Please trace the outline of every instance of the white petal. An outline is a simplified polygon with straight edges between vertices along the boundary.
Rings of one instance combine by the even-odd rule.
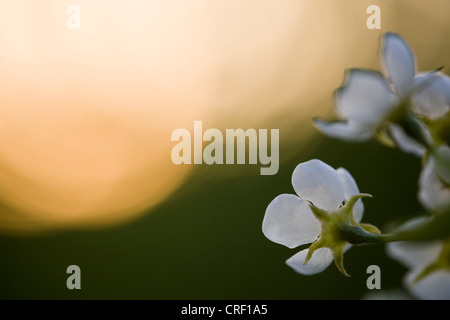
[[[312,202],[317,207],[324,210],[331,211],[337,210],[345,199],[343,187],[337,171],[320,160],[315,159],[299,164],[295,169],[292,176],[292,182],[295,192],[303,199]]]
[[[342,168],[338,168],[336,171],[340,177],[344,190],[345,201],[354,195],[359,194],[359,189],[354,179],[351,175],[346,169]],[[356,221],[359,222],[361,221],[363,214],[364,208],[361,198],[356,203],[353,208],[353,216]]]
[[[397,124],[391,123],[389,126],[392,137],[395,141],[399,149],[406,153],[410,153],[419,157],[423,157],[427,149],[421,144],[407,135],[401,127]]]
[[[437,259],[442,249],[442,243],[438,241],[431,242],[421,242],[417,243],[413,242],[397,242],[389,243],[386,248],[388,255],[392,258],[403,264],[406,267],[411,268],[420,267],[428,265]]]
[[[384,70],[393,84],[399,96],[403,98],[408,95],[413,86],[413,83],[416,69],[414,56],[408,45],[399,35],[392,33],[387,33],[383,39],[380,61]]]
[[[319,119],[315,119],[314,123],[319,131],[326,135],[330,137],[336,138],[347,141],[351,141],[360,142],[369,140],[372,136],[375,128],[371,125],[366,124],[362,124],[362,125],[355,121],[341,122],[326,122]]]
[[[408,273],[407,274],[404,279],[404,284],[416,298],[424,300],[450,300],[450,272],[447,270],[437,270],[422,279],[413,285],[413,282],[422,270],[418,269]]]
[[[412,98],[413,103],[420,114],[432,119],[436,119],[445,115],[450,109],[450,78],[442,73],[436,73],[432,75],[428,74],[416,77],[414,81],[415,93]]]
[[[390,89],[383,76],[376,72],[356,69],[352,69],[347,74],[343,85],[335,92],[335,104],[337,111],[341,117],[357,122],[365,126],[372,127],[382,121],[387,114],[393,109],[398,102],[398,99]]]
[[[405,222],[400,226],[396,229],[396,232],[410,230],[423,227],[423,225],[431,221],[432,220],[432,216],[428,216],[422,215],[423,216],[418,216],[410,219]]]
[[[436,168],[434,158],[430,157],[421,172],[419,180],[419,185],[418,198],[422,205],[427,209],[431,211],[437,209],[441,209],[445,208],[450,205],[450,188],[446,187],[438,177],[436,172]]]
[[[321,229],[320,223],[313,214],[307,202],[294,195],[287,194],[283,194],[276,197],[267,207],[263,221],[262,229],[265,236],[272,241],[286,246],[289,248],[294,248],[300,245],[313,242],[320,235]]]
[[[333,260],[333,256],[331,251],[327,248],[321,248],[314,251],[310,259],[307,264],[304,264],[308,251],[308,249],[304,249],[287,260],[285,263],[297,272],[304,275],[311,275],[319,273],[325,270],[330,264]]]

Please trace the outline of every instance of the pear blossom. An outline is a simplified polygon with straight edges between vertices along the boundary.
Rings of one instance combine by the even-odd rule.
[[[447,76],[437,72],[416,75],[416,65],[414,56],[408,44],[398,35],[394,33],[386,33],[383,37],[379,58],[383,70],[383,74],[371,70],[355,69],[350,69],[345,78],[344,83],[336,92],[334,96],[336,111],[339,121],[327,122],[320,119],[314,119],[316,127],[326,135],[348,141],[364,141],[370,139],[381,125],[390,118],[394,119],[407,111],[408,104],[413,101],[419,113],[423,113],[429,115],[433,118],[444,113],[443,109],[448,108],[449,95],[447,91],[450,85]],[[398,128],[394,129],[398,132]]]
[[[342,254],[351,247],[349,243],[340,239],[327,239],[333,235],[325,234],[323,230],[327,230],[325,223],[318,218],[316,213],[319,207],[328,217],[338,217],[340,211],[347,203],[350,207],[351,216],[351,223],[370,229],[369,225],[359,224],[363,216],[364,208],[357,184],[349,172],[343,168],[335,169],[319,160],[315,159],[299,164],[295,169],[292,176],[292,184],[296,194],[282,194],[276,197],[267,207],[262,225],[262,229],[265,236],[272,241],[292,249],[307,244],[313,243],[310,248],[301,250],[286,261],[287,265],[297,272],[306,275],[319,273],[326,269],[334,259],[339,270],[346,275],[342,265]],[[326,241],[324,246],[317,246],[322,241]],[[311,249],[316,243],[316,249]]]
[[[429,157],[421,172],[419,180],[419,185],[418,198],[422,205],[427,209],[431,211],[439,211],[444,210],[450,208],[450,185],[445,183],[445,182],[439,175],[437,171],[436,162],[434,157]]]
[[[334,93],[335,108],[339,121],[327,122],[321,119],[315,118],[314,122],[319,131],[328,136],[348,141],[365,141],[370,139],[373,135],[376,129],[389,115],[399,103],[399,99],[391,90],[389,85],[384,77],[380,74],[373,71],[356,69],[352,69],[347,72],[343,85]]]
[[[403,284],[415,298],[426,300],[446,300],[450,299],[450,265],[449,261],[450,255],[450,243],[442,241],[432,241],[430,242],[395,242],[387,244],[387,251],[388,255],[402,264],[409,269],[408,273],[403,277]]]
[[[444,142],[435,141],[432,136],[429,126],[432,126],[443,118],[449,115],[450,103],[450,78],[440,73],[437,73],[430,76],[420,76],[415,80],[418,86],[425,81],[428,81],[427,89],[419,92],[413,97],[413,103],[416,113],[421,116],[430,120],[428,126],[426,125],[418,119],[410,118],[410,123],[419,131],[418,135],[423,139],[421,143],[406,133],[400,125],[393,123],[389,125],[391,135],[399,149],[407,153],[413,154],[423,159],[424,165],[419,178],[419,184],[418,199],[425,208],[431,211],[440,211],[450,207],[450,147]]]
[[[419,74],[414,80],[414,85],[417,89],[417,91],[412,98],[412,103],[415,109],[418,114],[433,120],[443,117],[450,111],[450,77],[441,72],[436,72],[429,74]]]
[[[334,94],[336,113],[343,121],[331,122],[316,119],[315,123],[319,130],[327,135],[345,140],[363,141],[371,138],[376,128],[399,106],[401,101],[409,95],[413,87],[415,74],[415,59],[408,45],[399,35],[392,33],[386,33],[382,39],[382,48],[379,55],[385,75],[371,70],[351,69],[347,74],[343,84]]]
[[[391,131],[392,135],[400,149],[405,152],[414,154],[424,160],[424,165],[420,173],[419,182],[418,198],[423,207],[431,211],[439,211],[450,208],[450,148],[446,145],[442,145],[438,147],[431,148],[431,152],[427,152],[427,150],[424,146],[405,134],[401,128],[395,125],[391,125]],[[425,128],[423,132],[428,132]],[[432,140],[428,134],[429,139]]]
[[[423,74],[415,78],[416,93],[412,97],[413,110],[419,117],[423,117],[427,119],[428,125],[418,119],[411,118],[410,120],[418,131],[417,135],[421,136],[422,140],[421,142],[407,134],[400,125],[393,123],[389,125],[391,135],[399,149],[407,153],[415,154],[416,156],[423,157],[430,146],[438,144],[434,140],[430,131],[435,124],[449,114],[450,108],[450,77],[442,73],[438,72],[431,74]]]

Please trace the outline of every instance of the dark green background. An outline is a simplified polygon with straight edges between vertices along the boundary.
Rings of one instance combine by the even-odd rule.
[[[302,135],[306,130],[300,127],[287,133],[271,119],[266,128],[280,128],[280,157],[283,164],[276,176],[259,176],[259,165],[242,168],[238,166],[200,166],[177,192],[156,208],[137,219],[117,227],[100,230],[66,230],[45,235],[21,237],[0,235],[0,299],[290,299],[359,299],[368,292],[366,285],[368,265],[377,264],[381,269],[381,285],[383,289],[400,288],[405,269],[386,255],[384,245],[355,247],[345,253],[345,266],[351,278],[341,275],[333,264],[322,274],[307,277],[297,274],[285,265],[285,260],[297,252],[272,242],[265,238],[261,230],[265,209],[272,199],[282,193],[292,193],[291,174],[298,163],[317,158],[335,167],[344,166],[354,177],[361,191],[373,195],[373,199],[364,199],[365,211],[363,222],[373,223],[386,232],[389,222],[401,221],[421,212],[422,208],[417,201],[417,182],[421,167],[419,159],[376,143],[350,144],[317,135],[305,146],[287,145],[283,135]],[[400,0],[396,1],[378,0],[382,7],[383,31],[365,30],[366,10],[371,1],[343,1],[342,14],[346,14],[346,34],[341,48],[353,58],[348,67],[380,68],[376,51],[368,55],[365,44],[378,43],[380,32],[393,31],[403,35],[415,52],[420,70],[432,70],[445,65],[444,73],[449,74],[450,42],[445,1]],[[81,290],[68,290],[66,286],[66,268],[73,263],[81,267]],[[320,85],[327,74],[328,61],[324,61],[313,81]],[[322,102],[329,103],[331,91],[341,83],[336,83]],[[347,43],[361,43],[357,46],[346,46]],[[218,170],[226,174],[217,176]]]
[[[350,144],[318,136],[287,161],[283,157],[283,145],[279,155],[283,164],[276,176],[259,176],[259,165],[245,168],[246,174],[236,174],[229,180],[212,174],[219,169],[231,175],[238,166],[200,166],[174,196],[140,218],[126,224],[102,230],[72,230],[37,236],[0,236],[0,299],[7,299],[358,299],[368,292],[366,268],[374,263],[381,267],[381,284],[383,289],[399,288],[405,269],[386,255],[384,246],[378,245],[354,247],[345,254],[345,266],[351,278],[341,275],[333,264],[323,273],[313,276],[301,276],[285,265],[285,260],[298,251],[271,242],[262,235],[261,226],[266,207],[275,196],[282,193],[292,193],[291,174],[298,163],[317,158],[336,168],[342,166],[350,171],[359,185],[360,191],[372,194],[373,199],[365,199],[364,221],[385,229],[388,221],[398,221],[420,212],[421,208],[416,199],[417,183],[420,167],[419,159],[373,142],[361,144]],[[68,290],[66,286],[66,267],[73,264],[81,266],[81,290]]]

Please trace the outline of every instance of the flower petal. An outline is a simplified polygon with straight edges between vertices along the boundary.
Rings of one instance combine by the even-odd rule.
[[[297,272],[304,275],[311,275],[319,273],[325,270],[330,264],[333,260],[333,256],[331,251],[327,248],[320,248],[313,252],[312,256],[306,265],[304,263],[309,249],[304,249],[287,260],[286,264]]]
[[[354,179],[350,173],[346,169],[342,168],[338,168],[336,171],[340,177],[344,190],[345,201],[354,195],[359,194],[359,189]],[[353,208],[353,216],[356,222],[360,222],[362,218],[364,210],[364,206],[360,198],[355,204]]]
[[[313,242],[320,235],[321,229],[320,223],[313,214],[307,202],[294,195],[288,194],[283,194],[276,197],[269,205],[266,210],[262,227],[264,235],[273,242],[284,245],[289,248],[294,248],[300,245]]]
[[[437,209],[442,209],[450,206],[450,188],[446,187],[437,175],[435,162],[433,158],[434,157],[430,157],[421,172],[419,180],[419,185],[418,198],[422,205],[427,209],[431,211]]]
[[[416,283],[414,281],[422,270],[416,269],[412,271],[407,273],[404,279],[404,284],[416,298],[424,300],[450,300],[450,272],[446,270],[441,269],[431,273]]]
[[[431,119],[436,119],[443,116],[450,111],[450,78],[444,74],[439,72],[431,75],[427,74],[416,77],[414,81],[414,87],[417,88],[417,93],[413,95],[412,100],[418,112],[419,113]]]
[[[339,121],[335,122],[326,122],[322,120],[318,119],[314,119],[314,123],[319,131],[328,136],[331,137],[347,141],[353,141],[360,142],[369,140],[372,137],[374,130],[373,126],[371,126],[364,124],[362,126],[357,122],[353,121],[343,122]]]
[[[312,202],[317,207],[324,210],[331,211],[337,210],[345,199],[343,186],[339,176],[333,168],[321,161],[316,159],[315,159],[299,164],[295,169],[292,176],[292,182],[295,192],[303,199]]]
[[[392,258],[403,264],[406,267],[411,268],[420,267],[428,265],[437,259],[442,249],[442,242],[438,241],[432,242],[393,242],[388,244],[386,248],[388,255]]]
[[[350,69],[347,74],[343,85],[335,93],[335,106],[340,116],[367,126],[372,127],[380,122],[394,107],[397,103],[398,99],[392,91],[382,75],[377,72],[366,70]]]
[[[399,35],[392,33],[388,33],[384,36],[383,40],[380,59],[383,68],[385,72],[394,86],[400,98],[406,97],[412,88],[416,69],[414,56],[409,46]]]
[[[410,153],[419,157],[423,157],[426,151],[426,147],[421,144],[407,135],[404,131],[398,124],[390,123],[389,127],[392,137],[395,141],[399,149],[406,153]],[[426,130],[424,127],[424,133]]]

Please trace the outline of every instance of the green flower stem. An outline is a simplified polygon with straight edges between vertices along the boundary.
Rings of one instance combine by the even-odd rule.
[[[384,242],[405,241],[429,241],[446,239],[450,237],[450,210],[445,212],[437,215],[424,222],[421,223],[411,228],[406,229],[390,234],[384,234],[382,238],[383,238]]]
[[[339,228],[341,238],[351,244],[357,245],[368,244],[375,244],[387,242],[384,239],[386,235],[369,232],[360,226],[348,225],[344,225]]]
[[[388,234],[380,234],[369,232],[360,226],[344,225],[340,228],[341,237],[351,244],[359,245],[366,244],[376,244],[401,241],[429,241],[446,239],[450,238],[450,210],[449,210],[425,221],[417,224],[413,227],[412,227]]]
[[[340,272],[345,275],[349,276],[345,270],[343,262],[344,248],[349,243],[354,245],[377,244],[381,244],[398,241],[424,241],[450,239],[450,208],[446,211],[420,221],[416,221],[407,228],[404,227],[393,233],[389,234],[382,234],[376,226],[370,224],[356,222],[353,216],[353,208],[359,199],[365,197],[372,197],[368,194],[357,194],[348,199],[347,202],[336,211],[326,211],[316,207],[311,204],[310,207],[314,215],[321,222],[321,232],[319,236],[311,245],[305,258],[304,264],[307,264],[316,250],[326,247],[332,252],[335,264]]]

